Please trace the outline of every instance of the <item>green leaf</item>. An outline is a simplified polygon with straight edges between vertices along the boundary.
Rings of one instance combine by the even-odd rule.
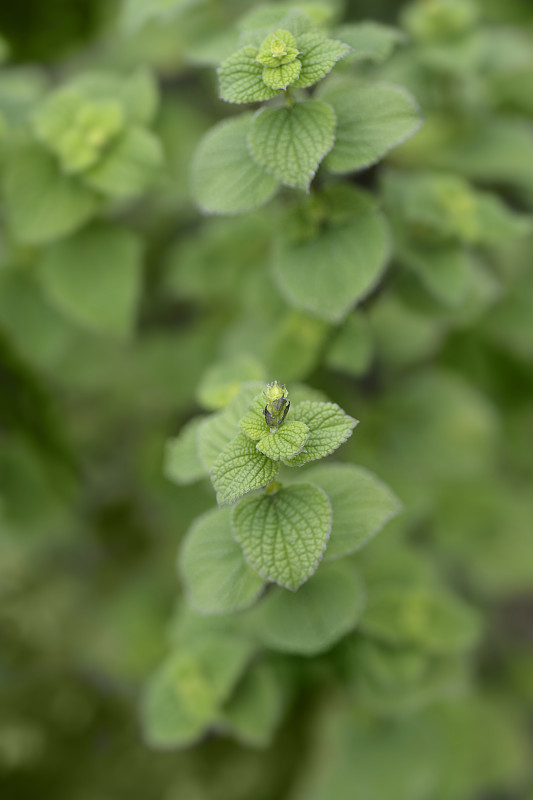
[[[396,516],[401,510],[401,504],[392,491],[373,474],[364,468],[350,464],[316,465],[305,472],[305,478],[322,488],[330,499],[333,517],[332,528],[324,560],[336,559],[359,550],[381,530],[387,522]]]
[[[371,332],[366,315],[357,312],[350,314],[334,339],[326,354],[325,362],[328,368],[342,372],[349,375],[358,376],[365,374],[369,368],[373,355],[374,346]]]
[[[334,35],[352,48],[349,58],[350,62],[355,61],[367,60],[380,63],[386,60],[391,54],[396,44],[405,40],[405,35],[398,29],[372,21],[366,21],[358,24],[345,24],[334,29]]]
[[[377,208],[374,199],[362,191],[348,186],[333,186],[327,188],[320,196],[327,225],[314,229],[310,235],[295,239],[289,231],[283,232],[275,244],[273,267],[276,280],[281,292],[290,304],[309,311],[322,319],[337,323],[343,319],[358,300],[362,299],[374,288],[381,276],[389,255],[389,234],[384,217]]]
[[[298,38],[298,45],[300,52],[299,59],[302,65],[301,73],[293,83],[295,87],[306,88],[316,83],[328,74],[337,62],[346,56],[350,51],[350,47],[342,42],[327,38],[317,33],[309,33]]]
[[[273,667],[266,663],[260,662],[251,666],[223,711],[222,724],[229,732],[245,745],[256,747],[265,747],[269,745],[273,737],[284,707],[284,693],[282,684]]]
[[[265,385],[261,382],[251,382],[243,385],[241,389],[226,409],[207,418],[201,426],[199,432],[199,454],[207,471],[211,468],[219,455],[230,441],[239,433],[239,422],[259,390]]]
[[[478,644],[482,632],[481,619],[477,611],[458,597],[444,590],[391,583],[374,586],[369,595],[369,602],[361,624],[368,634],[382,641],[392,644],[416,645],[429,652],[443,655],[468,650]]]
[[[263,70],[262,77],[263,81],[266,85],[274,90],[286,89],[290,85],[294,84],[300,74],[301,68],[301,63],[297,58],[290,63],[274,66],[265,66]]]
[[[244,382],[256,380],[261,381],[265,379],[265,371],[263,366],[255,357],[244,354],[239,354],[231,358],[219,360],[208,369],[198,387],[197,392],[197,399],[203,407],[212,410],[216,410],[227,406],[238,393]]]
[[[139,67],[126,74],[120,74],[113,72],[101,70],[83,71],[69,81],[68,89],[79,93],[88,99],[95,101],[108,101],[112,100],[119,103],[123,110],[128,122],[141,126],[151,124],[156,114],[159,100],[157,80],[152,72],[145,67]]]
[[[289,466],[300,466],[311,461],[322,458],[332,453],[350,437],[358,421],[345,413],[337,404],[332,403],[308,402],[299,403],[292,411],[292,419],[304,422],[309,429],[309,437],[302,453],[283,461]]]
[[[270,458],[276,461],[289,458],[301,452],[309,436],[309,430],[304,423],[295,421],[286,421],[275,431],[271,432],[257,443],[256,448]]]
[[[213,632],[205,634],[182,646],[165,661],[150,679],[142,707],[143,725],[146,739],[150,746],[163,749],[187,746],[198,740],[218,718],[221,708],[231,693],[252,653],[251,643],[234,635]]]
[[[263,81],[264,66],[257,61],[258,49],[249,45],[232,55],[223,62],[217,70],[219,81],[219,91],[221,99],[231,103],[244,103],[261,102],[272,98],[279,94],[279,89],[274,89]]]
[[[141,244],[138,238],[126,230],[101,224],[95,224],[70,238],[49,247],[44,254],[41,263],[42,284],[47,295],[54,305],[74,321],[88,329],[123,339],[129,337],[133,329],[141,288],[142,273]]]
[[[155,135],[140,127],[131,127],[105,154],[97,164],[84,174],[83,179],[91,187],[107,195],[120,198],[136,196],[148,189],[160,173],[163,162],[163,155],[161,145]]]
[[[239,611],[253,604],[263,589],[264,582],[245,560],[241,549],[234,538],[231,525],[231,511],[228,507],[209,511],[194,521],[183,543],[179,563],[187,602],[196,611],[203,614],[221,614]]]
[[[182,429],[178,436],[167,441],[165,448],[163,473],[168,479],[179,485],[187,485],[195,482],[207,474],[198,452],[198,441],[199,431],[204,421],[204,417],[196,417],[188,422]]]
[[[8,224],[17,240],[26,244],[42,244],[71,233],[85,223],[95,212],[100,202],[98,196],[92,191],[84,187],[77,179],[62,174],[55,159],[39,145],[28,144],[17,149],[6,162],[4,177],[4,194],[5,208]]]
[[[337,116],[337,127],[334,145],[325,162],[326,168],[335,173],[345,173],[368,167],[380,160],[392,149],[405,141],[416,133],[421,125],[420,111],[413,97],[402,87],[381,83],[369,85],[361,85],[348,81],[340,81],[325,88],[320,94],[321,98],[331,104]]]
[[[366,598],[363,581],[350,563],[337,564],[322,564],[316,574],[295,593],[280,588],[270,592],[249,615],[252,630],[262,643],[270,648],[283,652],[309,656],[324,652],[355,627],[364,609]]]
[[[335,139],[335,114],[329,104],[313,100],[297,103],[291,107],[261,109],[253,118],[248,138],[248,145],[253,159],[268,172],[286,185],[307,190],[322,160],[332,147]]]
[[[279,187],[279,181],[269,175],[253,160],[248,151],[246,140],[252,120],[252,114],[247,113],[218,124],[203,137],[193,157],[191,177],[192,194],[197,203],[205,213],[232,214],[246,212],[263,205],[270,200]]]
[[[268,67],[272,67],[284,65],[294,61],[299,52],[294,36],[290,32],[279,29],[265,38],[260,47],[257,59],[261,64]]]
[[[471,263],[469,253],[459,244],[429,244],[411,241],[403,246],[399,242],[398,251],[399,259],[413,270],[429,292],[440,302],[450,307],[456,307],[462,303],[466,297],[470,287],[471,275]]]
[[[246,498],[236,505],[233,511],[232,521],[235,537],[242,547],[247,560],[262,577],[294,591],[312,575],[321,559],[329,536],[331,523],[331,507],[325,492],[311,484],[303,483],[280,489],[276,494]]]
[[[270,432],[270,428],[266,422],[264,411],[267,401],[263,390],[251,402],[245,414],[239,423],[241,430],[245,433],[247,437],[253,440],[259,440],[267,436]]]
[[[180,14],[196,4],[199,0],[125,0],[123,5],[121,23],[124,30],[129,33],[133,32],[140,28],[148,22],[154,19],[164,18]]]
[[[255,443],[242,433],[239,433],[224,449],[215,462],[211,471],[211,479],[217,494],[217,500],[218,504],[232,503],[243,495],[251,491],[265,486],[276,477],[278,470],[278,464],[256,450]]]

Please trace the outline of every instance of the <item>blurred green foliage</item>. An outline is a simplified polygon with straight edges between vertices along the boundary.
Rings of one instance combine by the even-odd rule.
[[[318,191],[307,204],[299,191],[286,189],[264,209],[238,217],[205,217],[190,198],[189,165],[202,134],[234,110],[217,99],[215,67],[237,48],[243,15],[273,13],[292,3],[271,3],[266,12],[244,0],[21,1],[0,7],[0,701],[0,795],[8,800],[109,800],[113,798],[172,800],[526,800],[532,795],[533,605],[533,270],[533,11],[530,0],[419,0],[408,2],[353,0],[325,4],[301,2],[333,33],[365,20],[377,23],[347,42],[368,52],[335,68],[364,82],[388,82],[408,87],[421,107],[425,123],[415,137],[334,189],[319,172]],[[331,398],[361,422],[338,456],[346,465],[363,465],[383,478],[403,503],[403,513],[346,562],[326,564],[319,645],[281,623],[291,615],[273,599],[246,612],[243,625],[262,631],[261,649],[252,651],[232,616],[203,617],[186,606],[175,555],[192,522],[216,502],[208,480],[182,486],[182,474],[163,469],[166,440],[179,434],[193,416],[225,407],[245,380],[308,382],[318,399]],[[280,283],[279,254],[294,248],[295,235],[311,241],[324,222],[350,237],[352,221],[330,198],[343,191],[371,207],[391,232],[388,267],[354,309],[354,294],[328,314],[305,295],[305,258],[295,301],[288,273]],[[194,746],[162,753],[145,742],[140,720],[149,676],[168,670],[169,658],[198,732]],[[216,730],[203,734],[216,711]]]

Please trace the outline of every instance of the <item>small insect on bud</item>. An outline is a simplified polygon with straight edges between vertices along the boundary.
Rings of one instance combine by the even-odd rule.
[[[277,381],[268,385],[264,393],[267,403],[264,410],[265,421],[270,428],[276,430],[283,422],[290,408],[290,403],[287,390],[285,386],[281,386]]]

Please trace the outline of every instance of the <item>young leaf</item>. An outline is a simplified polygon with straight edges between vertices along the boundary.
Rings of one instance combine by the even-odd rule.
[[[279,93],[279,88],[274,89],[271,85],[267,85],[263,79],[264,65],[257,61],[258,50],[254,47],[247,46],[232,55],[223,62],[218,69],[219,86],[221,99],[231,103],[248,103],[265,101],[274,97]]]
[[[266,422],[264,411],[267,401],[263,390],[252,401],[246,413],[239,423],[241,430],[251,439],[257,441],[262,439],[270,433],[270,428]]]
[[[314,33],[309,33],[298,38],[298,45],[300,52],[299,59],[302,65],[300,75],[291,83],[296,87],[306,88],[316,83],[328,74],[334,66],[336,62],[345,57],[350,51],[350,47],[342,42],[327,38],[320,34]]]
[[[249,746],[260,747],[266,747],[271,741],[280,719],[284,704],[284,688],[275,670],[268,663],[260,662],[251,666],[246,673],[223,711],[222,718],[222,725],[240,741]]]
[[[276,461],[289,458],[301,452],[309,436],[309,429],[304,423],[295,421],[286,421],[275,431],[269,433],[257,443],[256,448],[270,458]]]
[[[276,477],[278,470],[278,464],[261,453],[257,451],[255,443],[242,433],[239,433],[225,448],[218,457],[211,471],[211,479],[217,494],[217,500],[218,504],[232,503],[244,494],[267,485]]]
[[[183,428],[178,436],[167,441],[165,449],[163,473],[168,479],[179,485],[187,485],[195,482],[207,474],[198,452],[198,437],[199,431],[204,421],[204,417],[196,417],[188,422]]]
[[[140,240],[128,231],[115,227],[98,224],[85,229],[77,234],[48,248],[43,257],[41,264],[43,286],[47,295],[53,303],[71,319],[86,328],[122,339],[127,338],[132,332],[141,287],[142,269]]]
[[[227,408],[208,417],[200,427],[198,439],[200,457],[207,471],[211,468],[219,455],[229,443],[239,432],[239,422],[253,399],[264,385],[262,382],[248,382],[243,385],[238,393]]]
[[[221,214],[234,214],[248,211],[263,205],[269,201],[279,187],[279,181],[264,171],[252,158],[248,151],[246,140],[252,119],[252,114],[247,113],[222,122],[214,126],[201,140],[193,158],[191,177],[192,192],[195,200],[206,213]]]
[[[420,111],[413,97],[404,88],[387,84],[359,85],[352,82],[343,81],[328,86],[320,93],[320,97],[332,106],[337,116],[337,127],[334,146],[324,162],[327,169],[335,173],[345,173],[368,167],[381,159],[393,148],[404,142],[418,131],[421,125]]]
[[[310,237],[295,241],[290,235],[282,233],[275,246],[273,264],[274,274],[281,292],[290,304],[308,311],[323,319],[339,324],[356,302],[364,297],[376,284],[381,276],[389,255],[389,235],[385,220],[372,199],[365,193],[355,188],[334,186],[323,192],[327,227],[315,229]],[[343,209],[339,220],[334,217],[337,207]]]
[[[329,536],[331,523],[331,507],[325,492],[311,484],[303,483],[280,489],[276,494],[245,498],[233,509],[232,522],[235,536],[242,548],[247,559],[262,577],[294,591],[312,575],[321,559]]]
[[[291,62],[286,64],[281,64],[277,66],[265,66],[262,75],[262,79],[267,86],[274,90],[286,89],[290,85],[294,84],[300,74],[301,68],[301,63],[297,58]]]
[[[383,528],[386,523],[400,512],[401,504],[391,490],[374,475],[364,468],[350,464],[330,464],[311,467],[305,474],[305,478],[322,488],[328,496],[332,505],[333,520],[331,533],[324,560],[336,559],[359,550]]]
[[[4,192],[5,208],[8,224],[17,240],[26,244],[41,244],[69,234],[85,223],[95,212],[100,202],[98,196],[91,190],[83,186],[77,179],[62,174],[55,159],[40,146],[29,144],[17,149],[5,163]]]
[[[336,642],[355,627],[364,609],[366,598],[363,581],[350,563],[322,564],[316,574],[295,593],[277,589],[268,594],[255,609],[250,612],[249,619],[254,634],[268,647],[283,652],[304,655],[314,655],[329,649]]]
[[[186,746],[198,740],[217,719],[221,708],[233,689],[252,653],[251,643],[234,635],[213,632],[198,636],[170,656],[153,675],[148,685],[142,708],[144,733],[151,746],[163,749]]]
[[[290,458],[283,459],[288,466],[300,466],[311,461],[322,458],[332,453],[351,436],[352,432],[358,421],[345,413],[337,404],[332,403],[308,402],[299,403],[292,411],[292,419],[306,423],[309,430],[309,437],[302,452]]]
[[[143,192],[151,185],[158,175],[162,166],[163,156],[160,143],[156,136],[141,127],[132,127],[106,152],[102,159],[83,176],[84,181],[93,188],[112,197],[132,197]]]
[[[331,106],[321,101],[312,100],[297,103],[291,107],[261,109],[253,118],[248,138],[248,145],[254,160],[268,172],[286,185],[307,190],[321,161],[333,145],[335,138],[335,115]]]
[[[245,560],[241,549],[234,538],[231,525],[231,512],[229,508],[209,510],[194,522],[184,541],[179,562],[181,575],[184,583],[187,602],[196,611],[203,614],[221,614],[239,611],[253,604],[263,588],[264,582]]]

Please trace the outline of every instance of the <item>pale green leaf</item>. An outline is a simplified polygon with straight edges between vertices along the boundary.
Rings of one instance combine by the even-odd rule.
[[[223,710],[222,725],[235,737],[245,745],[255,747],[265,747],[269,745],[273,737],[284,707],[284,688],[275,670],[268,663],[260,662],[251,666],[236,689],[233,695]]]
[[[278,470],[278,464],[256,450],[255,443],[243,433],[239,433],[224,449],[215,462],[210,473],[212,482],[217,493],[217,500],[218,504],[232,503],[244,494],[267,485],[276,477]]]
[[[239,424],[242,431],[252,440],[259,440],[266,436],[270,433],[270,428],[266,422],[264,412],[267,402],[264,392],[262,390],[253,400]]]
[[[251,629],[263,644],[275,650],[283,652],[310,656],[327,650],[356,626],[365,606],[366,597],[363,581],[350,563],[322,564],[316,574],[295,593],[277,589],[268,594],[250,614]]]
[[[132,197],[141,193],[150,187],[161,172],[163,161],[163,155],[160,142],[155,135],[140,127],[131,127],[105,154],[102,159],[83,176],[84,181],[93,188],[112,197]]]
[[[300,404],[291,409],[292,419],[305,423],[309,429],[309,437],[301,453],[284,461],[289,466],[299,466],[314,460],[322,458],[332,453],[350,437],[358,421],[345,413],[337,404],[329,403],[311,402],[307,401]]]
[[[309,434],[309,430],[304,423],[295,421],[285,421],[277,430],[272,431],[259,441],[256,446],[259,451],[276,461],[289,458],[301,452],[308,439]]]
[[[253,604],[263,589],[264,582],[245,560],[241,549],[233,536],[231,521],[231,511],[228,507],[209,511],[194,521],[183,543],[179,563],[187,602],[196,611],[203,614],[222,614],[239,611]]]
[[[79,93],[89,99],[97,101],[112,100],[119,103],[123,110],[128,122],[141,126],[150,124],[154,119],[159,101],[158,86],[155,76],[150,70],[143,66],[133,70],[127,74],[122,74],[101,70],[85,70],[69,81],[68,89]]]
[[[187,485],[193,483],[206,475],[206,470],[199,456],[198,437],[199,431],[204,421],[204,417],[196,417],[187,423],[176,437],[167,441],[165,448],[163,473],[168,479],[179,485]]]
[[[366,315],[357,312],[349,315],[344,324],[334,339],[326,354],[325,363],[329,368],[343,372],[350,375],[358,376],[364,374],[369,368],[373,354],[373,342],[371,332]]]
[[[324,162],[327,169],[336,173],[345,173],[368,167],[380,160],[392,149],[407,140],[419,130],[421,123],[420,111],[413,97],[402,87],[381,83],[363,85],[344,80],[327,86],[320,96],[332,106],[337,116],[337,127],[334,146]]]
[[[142,279],[141,242],[135,235],[126,230],[101,224],[95,224],[70,238],[50,246],[44,254],[41,263],[42,282],[46,294],[53,304],[75,322],[91,330],[123,339],[130,335],[134,326]]]
[[[301,63],[297,58],[289,63],[276,66],[265,66],[262,75],[263,82],[269,87],[274,90],[286,89],[290,85],[295,84],[301,70]]]
[[[323,191],[324,212],[329,223],[326,227],[318,228],[309,236],[296,240],[288,234],[281,234],[275,245],[273,265],[274,274],[281,292],[291,305],[308,310],[322,319],[337,323],[345,317],[356,302],[364,298],[375,286],[381,277],[389,255],[389,234],[385,219],[370,196],[360,190],[346,186],[333,186]],[[334,218],[338,207],[342,211],[338,218]]]
[[[331,106],[320,101],[312,100],[297,103],[291,107],[273,108],[263,108],[254,116],[248,137],[248,145],[254,160],[268,172],[286,185],[307,190],[323,158],[333,145],[335,137],[335,115]]]
[[[279,181],[269,175],[254,161],[249,153],[246,141],[252,119],[252,114],[247,113],[218,124],[203,137],[193,157],[191,177],[191,186],[194,199],[206,213],[231,214],[246,212],[263,205],[269,201],[279,187]]]
[[[187,746],[201,738],[218,717],[222,706],[227,700],[252,654],[252,646],[250,642],[231,634],[211,632],[197,637],[171,654],[150,679],[142,705],[143,726],[146,739],[151,746],[162,749]]]
[[[294,36],[288,31],[277,29],[274,33],[270,34],[265,38],[260,47],[257,56],[257,60],[265,66],[272,67],[288,64],[294,60],[299,52]]]
[[[124,30],[129,33],[133,32],[140,28],[148,22],[152,20],[165,19],[170,16],[177,15],[183,12],[197,4],[199,0],[124,0],[122,11],[121,23]]]
[[[62,174],[55,159],[40,146],[29,144],[16,150],[6,162],[5,166],[3,190],[6,214],[8,225],[17,240],[26,244],[41,244],[69,234],[85,223],[95,212],[100,202],[97,194],[85,187],[75,178]]]
[[[255,357],[244,354],[238,354],[231,358],[219,360],[208,369],[198,387],[197,392],[198,400],[203,407],[212,410],[216,410],[227,406],[239,392],[243,383],[256,380],[261,381],[265,379],[265,371],[263,366]]]
[[[359,550],[381,530],[387,522],[400,512],[401,504],[392,491],[373,474],[364,468],[350,464],[329,464],[314,466],[305,472],[305,478],[322,488],[328,496],[332,505],[333,520],[331,533],[324,559],[335,559]]]
[[[369,602],[361,623],[365,631],[373,637],[392,644],[416,645],[429,652],[437,654],[448,654],[465,651],[478,644],[482,631],[481,618],[477,611],[458,597],[445,590],[427,588],[405,584],[401,585],[393,582],[375,586],[369,594]]]
[[[233,54],[222,63],[218,69],[220,99],[233,103],[244,103],[261,102],[273,98],[279,93],[279,89],[274,89],[266,84],[263,79],[264,66],[257,61],[258,50],[254,47],[247,46]]]
[[[350,47],[342,42],[327,38],[317,33],[309,33],[298,38],[298,45],[300,52],[299,59],[302,64],[301,72],[293,84],[296,87],[306,88],[316,83],[328,74],[337,62],[346,56],[350,51]]]
[[[334,29],[334,35],[352,48],[349,58],[350,62],[366,60],[380,63],[388,58],[397,44],[405,40],[405,35],[398,29],[372,21],[342,25]]]
[[[243,385],[238,393],[227,408],[208,417],[200,427],[198,439],[200,457],[207,471],[212,467],[218,456],[226,446],[239,432],[239,422],[260,389],[265,385],[261,382],[251,382]]]
[[[418,277],[430,293],[440,302],[453,308],[461,304],[467,296],[470,287],[471,277],[471,263],[469,253],[460,244],[435,244],[435,245],[412,241],[404,245],[400,244],[398,253],[399,259],[416,272]]]
[[[331,507],[325,492],[311,484],[303,483],[280,489],[276,494],[245,498],[234,507],[232,518],[235,537],[241,546],[247,559],[262,577],[294,591],[312,575],[321,559],[330,533],[331,519]]]

